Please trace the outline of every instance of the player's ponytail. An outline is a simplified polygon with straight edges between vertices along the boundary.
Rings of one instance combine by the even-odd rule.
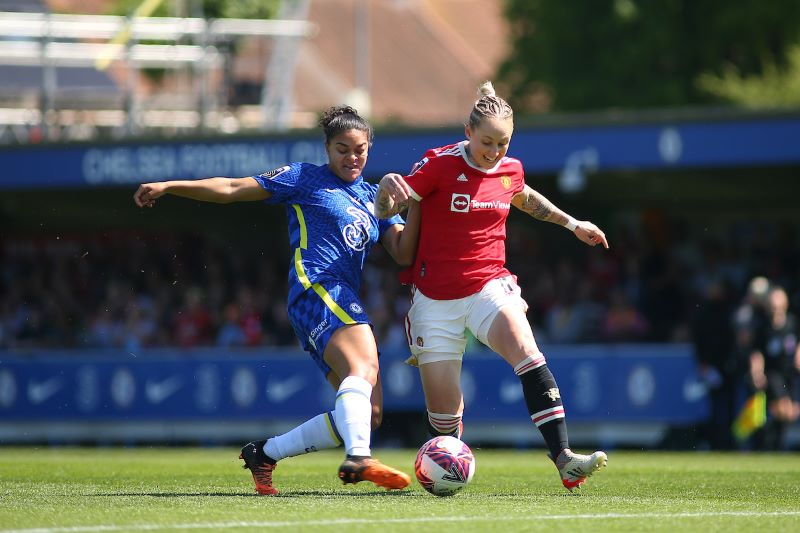
[[[344,105],[331,107],[324,112],[320,118],[318,124],[323,130],[325,138],[326,146],[332,138],[343,132],[353,129],[366,132],[370,146],[372,145],[373,137],[373,131],[371,125],[362,117],[358,113],[354,108]]]
[[[513,118],[513,110],[507,102],[496,94],[495,90],[491,81],[484,81],[478,89],[478,99],[475,103],[471,111],[469,118],[468,125],[475,127],[486,117],[491,117],[503,119]]]

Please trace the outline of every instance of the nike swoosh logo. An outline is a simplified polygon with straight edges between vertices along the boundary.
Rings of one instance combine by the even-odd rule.
[[[295,375],[295,376],[282,380],[270,379],[267,384],[266,389],[266,395],[269,400],[276,403],[282,403],[304,388],[306,381],[302,375]]]
[[[58,377],[53,377],[41,382],[35,382],[32,380],[28,383],[28,387],[27,391],[29,400],[32,404],[37,405],[43,403],[59,391],[62,387],[62,380]]]
[[[513,381],[505,381],[501,382],[499,392],[500,399],[505,403],[510,404],[515,403],[522,399],[524,396],[521,384],[517,379]]]
[[[147,380],[145,384],[145,397],[153,404],[159,404],[178,391],[182,386],[182,381],[180,377],[174,376],[159,382]]]

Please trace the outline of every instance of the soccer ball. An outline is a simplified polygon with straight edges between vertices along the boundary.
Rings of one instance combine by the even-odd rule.
[[[465,443],[455,437],[447,436],[437,436],[428,441],[420,448],[415,461],[415,475],[421,486],[430,493],[437,496],[450,496],[462,490],[472,479],[475,471],[475,459],[471,450]]]

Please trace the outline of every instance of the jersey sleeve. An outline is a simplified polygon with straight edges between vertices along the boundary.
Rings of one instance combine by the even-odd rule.
[[[378,219],[379,229],[379,238],[383,236],[384,232],[389,229],[393,225],[398,224],[405,225],[405,220],[398,214],[388,219]]]
[[[260,184],[262,188],[271,193],[271,197],[265,202],[269,204],[274,204],[291,203],[296,199],[300,191],[299,190],[298,184],[302,175],[302,163],[292,163],[252,177]]]
[[[524,169],[520,161],[516,161],[516,167],[514,189],[511,197],[523,191],[525,186],[525,176]]]
[[[427,196],[434,190],[436,183],[436,173],[434,167],[436,167],[438,162],[434,150],[429,150],[423,159],[414,164],[410,172],[404,179],[411,189],[411,196],[418,201]]]

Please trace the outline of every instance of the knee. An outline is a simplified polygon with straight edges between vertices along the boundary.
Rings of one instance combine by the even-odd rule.
[[[374,387],[376,385],[379,373],[379,364],[377,358],[371,358],[366,361],[365,360],[361,366],[360,370],[362,377],[370,383],[370,385]]]
[[[373,364],[370,364],[365,367],[362,377],[373,387],[375,387],[377,383],[379,372],[377,361]]]
[[[370,386],[375,387],[376,385],[379,372],[379,368],[377,360],[374,361],[370,360],[364,360],[350,366],[347,375],[361,378],[368,382]]]

